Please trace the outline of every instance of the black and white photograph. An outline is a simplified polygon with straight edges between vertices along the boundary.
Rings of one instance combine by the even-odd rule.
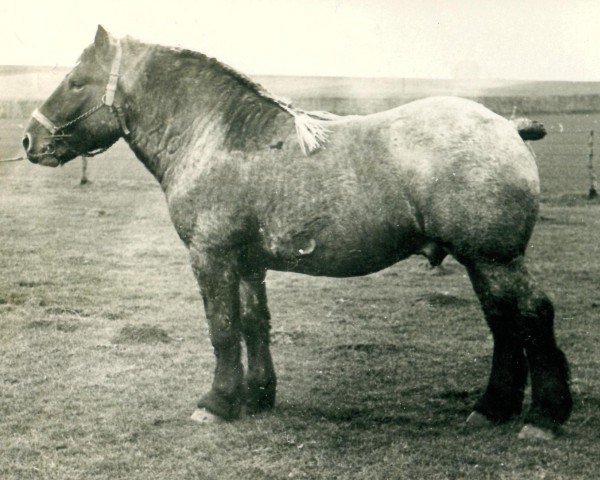
[[[600,2],[589,0],[311,0],[3,1],[0,5],[0,480],[181,480],[597,479],[600,469]]]

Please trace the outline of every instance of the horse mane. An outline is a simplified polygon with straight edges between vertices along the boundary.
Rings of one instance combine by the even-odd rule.
[[[192,50],[170,47],[157,46],[160,50],[172,52],[184,58],[195,58],[224,74],[244,88],[252,92],[269,103],[286,112],[293,117],[299,144],[303,153],[307,155],[322,147],[326,143],[328,131],[327,123],[333,121],[341,119],[341,116],[326,111],[306,111],[296,108],[287,99],[274,95],[257,82],[240,72],[216,59]]]

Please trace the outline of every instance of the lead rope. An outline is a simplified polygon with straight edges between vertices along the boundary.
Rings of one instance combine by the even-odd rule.
[[[17,157],[9,158],[4,158],[0,159],[0,163],[5,163],[21,161],[25,159],[25,157],[21,156]]]

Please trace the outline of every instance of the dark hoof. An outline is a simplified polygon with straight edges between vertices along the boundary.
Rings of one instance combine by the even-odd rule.
[[[199,400],[197,405],[200,410],[205,410],[209,413],[223,420],[229,421],[239,419],[242,415],[242,408],[241,403],[238,398],[231,400],[212,391]]]

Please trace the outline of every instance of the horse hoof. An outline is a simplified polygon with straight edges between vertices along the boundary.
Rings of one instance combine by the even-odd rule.
[[[552,431],[541,428],[530,424],[525,424],[518,435],[518,439],[531,440],[535,440],[550,441],[555,439],[555,435]]]
[[[205,409],[199,408],[194,411],[190,418],[193,422],[204,424],[209,424],[220,423],[224,421],[224,420],[217,416],[211,413]]]
[[[493,425],[491,421],[486,417],[482,414],[476,411],[474,411],[467,417],[466,424],[471,427],[488,427]]]

